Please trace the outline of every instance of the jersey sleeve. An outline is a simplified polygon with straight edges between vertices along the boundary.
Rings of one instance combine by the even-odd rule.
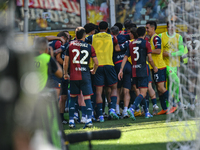
[[[126,51],[129,45],[129,41],[128,41],[124,42],[124,43],[120,45],[120,50],[122,51]]]
[[[128,45],[125,55],[129,57],[130,55],[129,47]]]
[[[149,41],[149,38],[147,36],[143,39],[146,41]]]
[[[56,41],[55,45],[55,49],[57,49],[61,47],[61,42],[60,41]]]
[[[161,49],[161,38],[159,36],[155,36],[153,39],[153,43],[155,47],[155,49]]]
[[[96,54],[93,46],[91,46],[91,56],[92,58],[97,56],[96,55]]]
[[[92,44],[92,41],[93,35],[91,35],[87,37],[86,36],[85,41],[87,43]]]
[[[180,49],[176,52],[171,53],[172,56],[182,56],[184,54],[184,50],[183,39],[181,35],[179,37],[179,42],[178,49]]]
[[[118,41],[116,36],[113,36],[113,44],[116,45],[118,44]]]
[[[54,74],[57,70],[58,68],[54,59],[51,57],[50,60],[49,66],[50,64],[49,68],[51,69],[50,72]]]
[[[152,51],[150,43],[146,41],[146,44],[147,54],[152,53]]]

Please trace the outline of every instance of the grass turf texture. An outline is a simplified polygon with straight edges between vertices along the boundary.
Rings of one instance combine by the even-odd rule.
[[[186,129],[185,124],[186,122],[174,121],[166,124],[166,115],[160,115],[158,116],[154,116],[153,118],[145,119],[144,116],[136,117],[136,121],[132,121],[130,118],[117,120],[107,120],[103,123],[94,122],[94,127],[89,129],[82,129],[85,124],[76,124],[76,129],[69,129],[68,125],[64,125],[64,130],[66,134],[82,132],[93,131],[104,130],[115,129],[119,129],[121,132],[121,138],[116,140],[100,140],[92,141],[93,150],[99,150],[103,149],[110,150],[119,150],[123,149],[130,150],[134,149],[135,150],[146,150],[150,149],[157,150],[162,150],[166,149],[166,144],[175,140],[182,141],[191,140],[195,140],[195,134],[197,130],[195,121],[191,120],[187,121],[188,126]],[[68,147],[72,150],[88,150],[88,142],[84,142],[71,145]],[[150,112],[152,112],[152,107],[150,104]],[[182,134],[183,131],[185,135]]]

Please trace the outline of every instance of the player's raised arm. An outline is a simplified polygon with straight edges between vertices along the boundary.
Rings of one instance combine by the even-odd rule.
[[[48,41],[58,40],[62,42],[63,45],[65,43],[65,39],[62,37],[51,36],[47,36],[45,37],[49,40]]]

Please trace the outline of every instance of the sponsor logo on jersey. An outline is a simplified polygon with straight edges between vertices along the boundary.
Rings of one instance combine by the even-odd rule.
[[[86,71],[88,70],[84,67],[76,67],[75,70],[78,71]]]
[[[117,59],[124,58],[125,54],[121,55],[117,55]]]
[[[133,65],[133,68],[141,68],[141,64],[136,64],[138,65]]]

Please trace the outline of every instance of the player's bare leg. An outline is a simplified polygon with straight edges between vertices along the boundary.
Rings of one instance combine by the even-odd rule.
[[[129,94],[130,90],[126,88],[123,88],[124,98],[124,105],[123,116],[124,118],[128,117],[127,110],[128,110],[128,106],[130,101],[130,92]]]

